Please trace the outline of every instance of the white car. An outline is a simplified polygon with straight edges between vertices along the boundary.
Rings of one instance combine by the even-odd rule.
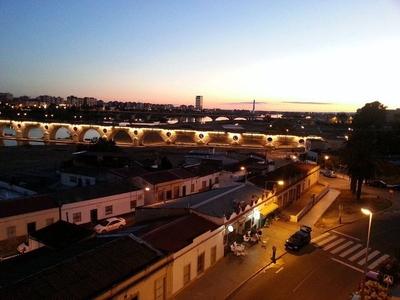
[[[332,178],[337,178],[337,174],[333,171],[326,171],[322,173],[324,176]]]
[[[98,233],[103,233],[117,229],[124,227],[126,225],[126,221],[124,218],[118,217],[112,217],[104,220],[99,224],[94,227],[94,230]]]
[[[28,240],[20,244],[17,248],[18,251],[22,254],[28,252],[29,252],[29,244]]]

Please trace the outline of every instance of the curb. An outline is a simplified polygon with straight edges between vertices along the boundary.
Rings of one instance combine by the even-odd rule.
[[[255,272],[253,274],[243,281],[234,289],[226,296],[222,299],[226,300],[229,300],[241,287],[249,281],[260,273],[269,266],[273,264],[272,260],[271,262],[270,262]],[[276,260],[278,260],[284,256],[287,252],[283,253],[283,254],[276,258]]]

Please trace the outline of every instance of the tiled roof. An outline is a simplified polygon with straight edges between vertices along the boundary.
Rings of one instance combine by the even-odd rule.
[[[312,170],[318,166],[310,164],[294,162],[289,164],[275,170],[264,175],[260,175],[255,177],[249,178],[248,181],[257,186],[263,189],[266,181],[277,181],[281,180],[286,181],[297,176],[305,175]]]
[[[187,168],[187,169],[195,174],[200,177],[210,175],[215,173],[219,171],[221,166],[213,164],[205,162],[206,163],[200,163],[200,164],[188,167]]]
[[[132,184],[128,179],[123,181],[119,181],[106,183],[87,186],[81,187],[74,187],[70,189],[56,191],[51,194],[57,203],[61,202],[62,204],[76,202],[98,198],[110,196],[123,193],[127,193],[131,191],[141,190],[137,187],[132,185]]]
[[[197,177],[197,176],[188,170],[184,168],[178,168],[174,169],[171,169],[168,171],[179,177],[183,179],[185,179]]]
[[[58,206],[51,195],[46,194],[41,195],[37,195],[24,198],[13,199],[4,201],[0,201],[0,218],[3,218],[11,216],[18,215],[40,211],[50,209],[56,208]]]
[[[182,179],[180,177],[166,170],[166,171],[153,172],[151,173],[141,175],[142,178],[151,184],[153,184],[153,185],[176,180]]]
[[[163,257],[161,253],[147,244],[131,235],[118,238],[99,237],[79,244],[74,247],[58,251],[49,252],[44,256],[30,256],[31,260],[26,260],[29,256],[40,249],[32,251],[18,257],[10,259],[0,263],[0,299],[4,300],[13,299],[45,299],[49,300],[56,299],[92,299],[124,280],[144,270],[158,261]],[[19,259],[25,260],[20,264]]]
[[[142,239],[158,249],[168,253],[176,252],[184,248],[192,243],[193,239],[206,232],[215,230],[220,226],[206,219],[195,214],[189,214],[174,221],[156,230],[141,236]]]
[[[239,185],[223,188],[216,189],[200,193],[198,193],[172,200],[165,203],[157,203],[145,206],[143,209],[152,208],[185,208],[189,207],[203,214],[218,218],[222,218],[225,214],[228,218],[233,212],[237,212],[237,208],[236,203],[239,201],[243,201],[247,204],[251,204],[251,201],[262,196],[263,190],[255,186],[246,184],[239,184]],[[139,206],[138,210],[141,210]]]
[[[114,174],[123,178],[130,178],[144,174],[149,173],[150,172],[138,166],[134,166],[132,167],[127,167],[110,170],[110,173]]]
[[[94,231],[90,230],[74,224],[60,220],[48,226],[36,231],[31,233],[29,237],[39,242],[44,245],[54,249],[58,249],[65,248],[69,246],[74,245],[87,239],[92,238],[96,235]]]
[[[108,173],[108,170],[103,169],[101,168],[97,168],[86,166],[73,166],[64,170],[60,171],[60,173],[72,174],[84,176],[93,177],[97,177]]]

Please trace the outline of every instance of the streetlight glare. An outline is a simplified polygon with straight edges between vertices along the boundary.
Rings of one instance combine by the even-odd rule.
[[[364,214],[368,215],[372,215],[372,212],[370,210],[363,208],[361,208],[361,210]]]
[[[277,181],[278,185],[283,185],[284,183],[284,181]]]

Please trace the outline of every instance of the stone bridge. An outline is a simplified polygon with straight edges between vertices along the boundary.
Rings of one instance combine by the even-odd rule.
[[[18,121],[0,120],[0,138],[5,139],[15,139],[19,141],[40,141],[46,143],[56,142],[59,143],[82,143],[89,142],[84,135],[90,130],[94,130],[99,136],[108,140],[113,140],[119,145],[123,145],[136,147],[143,146],[164,146],[171,145],[194,146],[238,146],[276,148],[287,148],[304,147],[306,138],[301,136],[285,135],[272,135],[248,132],[244,133],[240,133],[225,131],[206,131],[179,129],[165,129],[154,127],[147,128],[82,124],[50,123],[27,121]],[[30,131],[35,128],[39,129],[43,134],[43,138],[35,138],[30,136]],[[63,138],[57,138],[56,134],[61,128],[65,128],[69,133],[69,137]],[[4,134],[7,127],[16,134]]]

